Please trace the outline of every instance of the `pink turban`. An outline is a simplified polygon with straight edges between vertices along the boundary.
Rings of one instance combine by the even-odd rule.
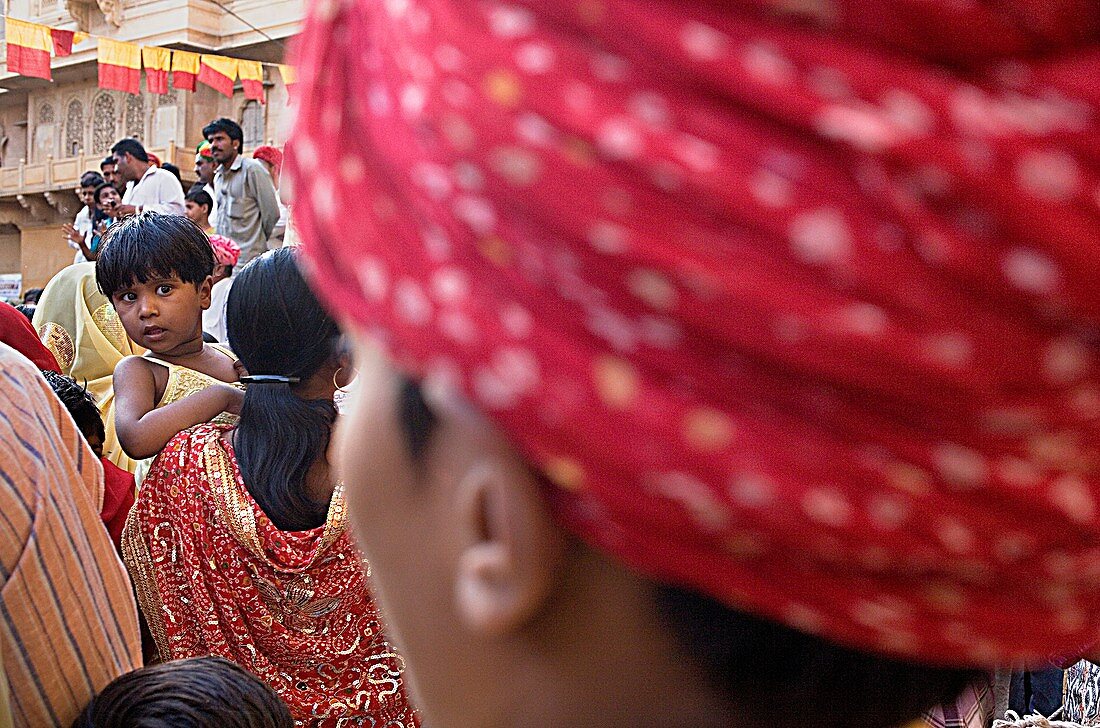
[[[239,259],[241,251],[239,245],[231,239],[218,234],[211,234],[208,237],[216,259],[218,264],[229,266],[235,266]]]
[[[301,37],[301,110],[288,163],[300,194],[295,213],[320,295],[351,325],[377,334],[399,363],[430,385],[455,387],[476,403],[557,486],[550,494],[563,525],[646,576],[699,590],[727,604],[857,648],[929,662],[988,665],[1078,651],[1100,638],[1100,330],[1100,6],[1089,0],[1007,0],[995,4],[900,0],[738,1],[724,3],[621,0],[498,2],[317,0]]]

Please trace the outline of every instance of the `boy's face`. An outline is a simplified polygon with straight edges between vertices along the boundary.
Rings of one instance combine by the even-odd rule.
[[[90,207],[94,206],[94,198],[95,186],[85,186],[78,189],[78,195],[80,199],[86,206]]]
[[[168,356],[187,353],[197,339],[201,343],[201,313],[210,306],[211,277],[198,284],[186,283],[174,274],[169,277],[154,277],[144,283],[135,280],[127,287],[115,292],[111,297],[111,302],[118,314],[128,336],[137,344],[155,353]]]
[[[185,214],[190,220],[201,227],[205,225],[208,221],[208,208],[204,205],[200,205],[192,200],[185,200]]]

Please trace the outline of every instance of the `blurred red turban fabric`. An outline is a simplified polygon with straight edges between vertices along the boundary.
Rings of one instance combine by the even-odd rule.
[[[551,495],[562,522],[590,543],[651,577],[697,589],[727,604],[854,647],[935,663],[989,665],[1076,652],[1100,638],[1100,51],[1100,6],[1090,0],[1007,0],[999,2],[817,0],[496,2],[317,0],[301,40],[301,108],[289,161],[300,198],[295,210],[320,295],[354,327],[377,334],[398,362],[432,386],[455,386],[486,412],[557,486]]]

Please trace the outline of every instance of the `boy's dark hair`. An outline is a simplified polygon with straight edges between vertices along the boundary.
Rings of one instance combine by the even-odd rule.
[[[206,206],[208,214],[212,209],[213,205],[213,201],[210,195],[204,190],[200,188],[192,188],[185,197],[185,200],[189,200],[200,206]]]
[[[81,188],[88,187],[97,187],[105,182],[104,178],[99,172],[93,171],[87,171],[81,176],[79,184]]]
[[[141,162],[149,162],[149,157],[144,147],[137,139],[131,138],[124,138],[114,144],[111,148],[111,152],[116,155],[129,154]]]
[[[289,384],[278,384],[250,384],[246,390],[237,427],[235,447],[240,473],[249,492],[278,529],[295,531],[311,529],[324,524],[329,503],[310,499],[304,479],[311,465],[326,451],[337,412],[331,400],[301,398]],[[340,333],[335,322],[322,307],[299,272],[294,248],[277,248],[250,262],[237,276],[228,296],[226,315],[229,345],[251,375],[278,375],[306,380],[339,354]]]
[[[202,133],[204,139],[208,140],[215,133],[219,131],[223,132],[231,139],[239,142],[238,154],[243,154],[244,150],[244,144],[243,131],[240,125],[236,122],[229,118],[221,117],[211,122],[203,128]]]
[[[145,667],[116,678],[93,699],[73,724],[71,728],[175,728],[179,726],[190,728],[293,728],[294,722],[289,710],[272,688],[239,666],[223,658],[210,656],[173,661]]]
[[[102,181],[97,185],[93,193],[93,201],[97,203],[100,201],[100,195],[101,191],[107,188],[111,188],[118,192],[117,188],[113,184]]]
[[[109,298],[136,282],[145,283],[154,278],[166,278],[176,276],[183,282],[198,285],[212,275],[216,262],[207,235],[186,217],[146,211],[128,218],[112,226],[103,237],[96,266],[96,281],[101,292]]]
[[[39,300],[42,293],[43,289],[39,287],[27,289],[23,294],[23,303],[28,304],[37,303]]]
[[[113,155],[109,155],[103,159],[100,164],[100,170],[102,171],[105,167],[110,166],[115,166],[115,160]]]
[[[43,370],[42,373],[58,398],[70,414],[86,440],[95,435],[102,439],[105,435],[104,425],[100,412],[92,395],[72,378],[49,370]]]
[[[20,312],[25,318],[33,324],[33,319],[37,304],[33,303],[22,303],[14,306],[16,310]]]

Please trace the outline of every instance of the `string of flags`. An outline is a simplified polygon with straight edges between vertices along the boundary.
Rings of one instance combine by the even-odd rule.
[[[91,39],[97,41],[98,84],[100,88],[139,94],[141,70],[145,69],[147,91],[151,93],[168,94],[170,80],[173,88],[195,92],[197,82],[208,86],[228,97],[232,97],[235,81],[240,79],[246,98],[265,103],[263,87],[263,66],[273,66],[277,68],[287,89],[292,93],[297,80],[296,70],[292,66],[150,46],[143,46],[90,35],[76,31],[63,30],[4,16],[6,25],[7,63],[8,70],[21,75],[51,80],[51,57],[71,56],[73,46]]]

